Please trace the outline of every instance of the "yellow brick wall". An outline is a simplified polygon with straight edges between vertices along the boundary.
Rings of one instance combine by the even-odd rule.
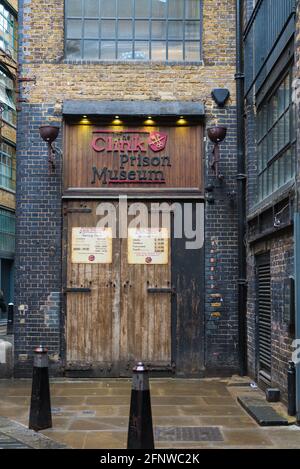
[[[22,85],[23,96],[27,97],[30,103],[57,103],[58,110],[63,99],[89,99],[142,100],[146,99],[161,100],[194,100],[205,101],[207,110],[212,106],[210,95],[212,89],[216,87],[226,87],[230,89],[233,104],[235,99],[235,0],[204,0],[203,19],[204,23],[203,46],[204,65],[167,64],[148,62],[138,64],[126,63],[95,63],[69,64],[64,61],[64,19],[63,2],[59,0],[31,0],[30,9],[24,12],[24,23],[30,30],[30,37],[24,44],[24,64],[22,70],[23,76],[30,77],[36,76],[36,85],[30,82]]]
[[[11,193],[4,190],[0,189],[0,206],[14,210],[15,208],[16,203],[15,202],[15,195]]]

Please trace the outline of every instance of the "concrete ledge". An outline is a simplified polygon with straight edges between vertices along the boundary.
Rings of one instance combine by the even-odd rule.
[[[106,116],[117,115],[140,116],[178,116],[182,115],[187,116],[204,116],[205,112],[203,103],[191,101],[149,101],[145,100],[135,101],[111,101],[79,100],[66,100],[63,104],[63,115],[83,115]]]

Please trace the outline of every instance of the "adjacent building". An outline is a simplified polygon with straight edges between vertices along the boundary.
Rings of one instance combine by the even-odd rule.
[[[15,0],[1,0],[0,5],[0,117],[1,132],[0,133],[0,289],[3,291],[5,303],[14,302],[14,278],[13,274],[15,249],[15,201],[16,179],[16,127],[17,115],[16,104],[17,70],[17,55],[18,25],[17,20],[18,2]],[[6,318],[6,313],[0,311],[0,320]]]
[[[287,399],[287,376],[288,362],[292,360],[293,344],[295,337],[295,292],[298,288],[295,284],[295,274],[297,266],[294,260],[294,251],[297,240],[294,229],[294,215],[298,210],[298,184],[299,166],[297,160],[297,130],[299,126],[299,74],[299,16],[299,2],[292,0],[261,0],[254,2],[250,0],[245,2],[244,41],[245,65],[245,114],[247,174],[247,264],[248,299],[247,307],[248,373],[263,387],[277,386],[282,392],[283,399]]]

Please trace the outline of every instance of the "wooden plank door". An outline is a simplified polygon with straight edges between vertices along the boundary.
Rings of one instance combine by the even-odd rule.
[[[66,361],[67,369],[83,371],[93,370],[93,374],[107,376],[118,376],[120,317],[120,253],[118,241],[113,239],[112,264],[81,264],[72,263],[71,253],[72,239],[72,228],[79,227],[96,227],[99,218],[96,214],[96,209],[99,202],[95,201],[88,202],[86,206],[77,202],[69,202],[65,210],[65,217],[67,221],[65,225],[65,237],[67,258],[66,279]]]
[[[97,213],[98,201],[90,201],[85,204],[73,201],[65,206],[65,231],[66,275],[66,355],[67,369],[93,376],[108,376],[131,375],[132,366],[138,360],[142,360],[155,369],[171,369],[171,301],[172,297],[171,274],[171,243],[168,239],[168,263],[159,265],[128,264],[128,239],[113,238],[112,243],[112,264],[92,264],[72,263],[72,228],[89,227],[96,227],[99,220]]]
[[[168,242],[168,263],[156,265],[146,264],[128,264],[128,240],[124,238],[121,242],[121,281],[120,342],[120,367],[122,374],[131,373],[132,365],[137,361],[142,360],[155,370],[171,369],[171,301],[172,297],[171,272],[171,247],[170,238]],[[127,222],[131,221],[130,215]],[[155,227],[151,228],[161,228],[161,226]]]

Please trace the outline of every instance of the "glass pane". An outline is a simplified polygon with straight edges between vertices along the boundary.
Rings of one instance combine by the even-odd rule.
[[[149,37],[149,21],[138,20],[136,21],[135,22],[135,38],[140,39],[138,38],[144,39],[148,39]]]
[[[290,75],[288,75],[285,80],[284,82],[285,86],[285,107],[286,109],[289,105],[290,101],[290,91],[291,93],[290,86]]]
[[[278,107],[279,115],[280,115],[284,112],[285,108],[285,92],[284,81],[280,86],[277,92],[278,98]]]
[[[169,18],[183,18],[184,10],[184,5],[183,0],[169,0],[168,4],[169,6],[168,10],[168,14]]]
[[[266,170],[263,174],[263,195],[265,198],[268,194],[268,175]]]
[[[292,172],[292,167],[291,154],[291,150],[289,150],[280,158],[284,159],[285,171],[285,182],[289,180],[291,178]]]
[[[140,42],[135,42],[135,48],[134,55],[134,59],[139,60],[149,60],[149,42],[143,41],[138,41]]]
[[[291,176],[293,177],[295,175],[296,169],[296,147],[294,144],[291,149],[291,164],[292,168],[291,169],[292,171]]]
[[[99,0],[85,0],[84,3],[84,15],[87,17],[98,17],[99,15]]]
[[[200,39],[200,21],[186,21],[185,26],[185,39]]]
[[[99,56],[99,41],[84,41],[84,58],[87,59],[94,60],[98,60]]]
[[[270,156],[270,157],[275,155],[278,151],[278,126],[276,125],[273,129],[270,135],[271,136],[272,144],[272,154],[268,156]]]
[[[284,157],[280,157],[278,160],[279,176],[279,187],[283,185],[285,181],[285,159]]]
[[[81,38],[82,36],[82,21],[80,20],[67,20],[67,37],[76,39],[77,38]]]
[[[273,164],[273,189],[274,191],[278,189],[279,185],[278,170],[278,160],[276,160]]]
[[[128,60],[133,59],[133,53],[132,46],[132,42],[124,41],[120,41],[122,42],[118,42],[118,59],[121,60]]]
[[[101,1],[100,6],[100,13],[101,17],[107,17],[116,18],[116,0],[99,0]]]
[[[171,39],[182,39],[183,37],[183,23],[180,21],[170,21],[168,25],[168,38]]]
[[[67,0],[66,11],[67,16],[74,16],[81,17],[82,15],[82,9],[81,0]]]
[[[166,22],[164,21],[152,21],[152,39],[165,39],[166,37]]]
[[[285,142],[286,144],[290,142],[290,114],[288,110],[284,116],[285,124]]]
[[[262,161],[262,168],[263,170],[266,166],[269,158],[271,156],[268,151],[268,139],[266,136],[262,142],[262,151],[261,155]]]
[[[272,167],[269,167],[267,170],[268,189],[268,194],[271,194],[273,191],[273,172]]]
[[[277,127],[278,125],[278,146],[280,150],[285,144],[285,125],[284,116],[282,116],[278,122]]]
[[[99,38],[99,21],[97,20],[85,20],[84,23],[84,37],[87,38]]]
[[[66,55],[67,59],[80,59],[81,57],[80,42],[82,41],[78,40],[67,40],[66,43]]]
[[[118,0],[118,17],[123,18],[132,18],[133,16],[133,7],[132,9],[133,1],[131,0]]]
[[[116,21],[114,20],[102,20],[101,23],[101,37],[106,39],[111,38],[115,38],[116,36]]]
[[[164,42],[156,41],[151,43],[151,56],[152,60],[166,61],[166,43]]]
[[[135,0],[135,17],[142,18],[149,18],[150,16],[150,11],[151,1],[149,0]]]
[[[116,46],[114,41],[101,41],[101,53],[100,58],[104,60],[112,60],[116,59],[116,55],[115,50]]]
[[[261,172],[263,168],[262,161],[262,144],[261,144],[257,146],[257,165],[258,173],[260,173]]]
[[[168,42],[168,60],[171,61],[182,61],[183,59],[183,43],[181,42]]]
[[[198,61],[201,59],[200,54],[200,42],[186,42],[185,45],[185,60],[190,61]]]
[[[165,18],[166,16],[166,2],[165,2],[161,0],[152,0],[152,17],[155,18]]]
[[[118,37],[122,39],[132,39],[133,35],[132,20],[119,20],[118,23]]]
[[[198,0],[186,0],[186,18],[200,19],[200,1]]]
[[[262,114],[262,133],[264,136],[267,132],[268,128],[268,107],[266,103],[263,107]]]
[[[270,121],[269,123],[271,127],[276,121],[278,117],[278,99],[276,95],[274,95],[271,100],[270,105]]]

